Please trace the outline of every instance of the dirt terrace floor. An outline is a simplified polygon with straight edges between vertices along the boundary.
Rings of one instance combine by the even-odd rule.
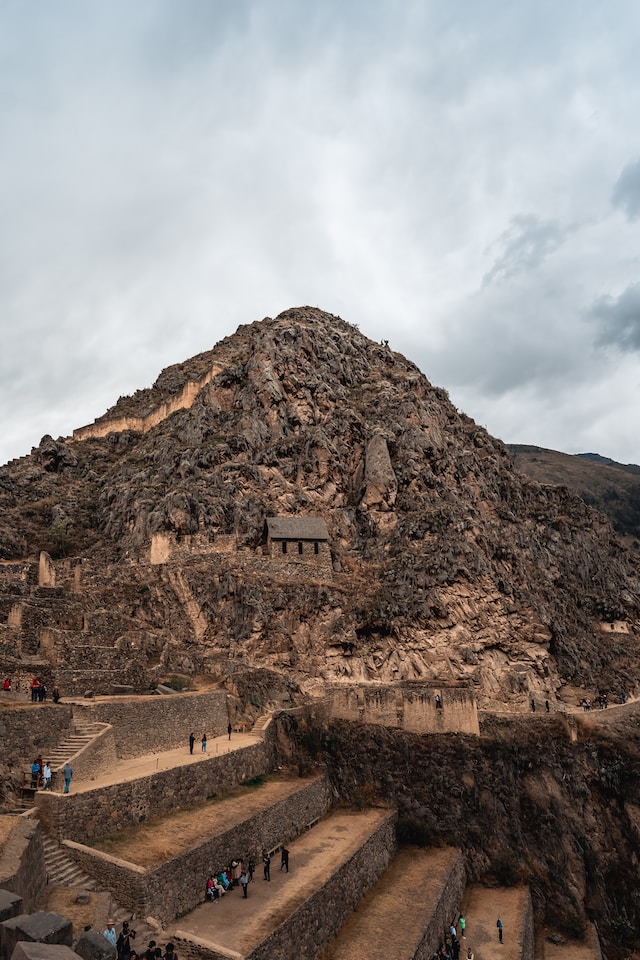
[[[203,838],[215,836],[246,820],[261,810],[290,796],[307,786],[315,778],[301,778],[295,773],[271,775],[251,781],[249,785],[236,787],[219,800],[211,800],[190,808],[150,820],[120,832],[116,835],[91,841],[90,845],[108,854],[125,859],[142,867],[153,867],[172,858],[187,849],[202,844]],[[209,869],[220,869],[227,864],[212,864],[203,866],[203,871]],[[245,851],[237,851],[237,855],[243,855]]]
[[[388,810],[377,809],[362,812],[340,811],[329,815],[310,830],[289,844],[289,873],[280,871],[277,859],[272,861],[271,882],[264,881],[261,863],[249,887],[247,900],[243,898],[241,888],[226,893],[219,903],[205,903],[179,920],[176,925],[175,935],[186,937],[193,936],[215,947],[245,955],[253,949],[309,897],[329,879],[339,865],[352,856],[372,832],[389,814]]]

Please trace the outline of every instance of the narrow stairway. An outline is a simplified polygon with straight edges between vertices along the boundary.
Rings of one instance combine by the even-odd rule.
[[[58,770],[63,767],[66,761],[94,739],[106,726],[101,723],[95,722],[76,726],[76,732],[68,736],[55,747],[49,751],[45,760],[48,760],[53,770]]]
[[[48,886],[66,887],[71,889],[92,892],[109,892],[104,888],[100,887],[96,881],[87,874],[67,855],[62,847],[49,837],[43,836],[43,842],[44,854]],[[136,942],[139,948],[143,943],[145,948],[150,939],[157,939],[158,931],[150,927],[145,921],[118,905],[111,894],[111,906],[110,913],[119,928],[124,920],[128,920],[132,928],[136,930]],[[107,923],[105,917],[102,923]]]

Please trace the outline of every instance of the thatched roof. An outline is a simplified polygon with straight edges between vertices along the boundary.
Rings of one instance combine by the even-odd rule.
[[[266,522],[269,539],[276,540],[299,541],[303,540],[318,541],[328,541],[329,536],[325,521],[319,517],[267,517]]]

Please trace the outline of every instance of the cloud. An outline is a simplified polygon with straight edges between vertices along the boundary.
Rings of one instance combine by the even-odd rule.
[[[494,262],[492,268],[484,275],[483,284],[509,279],[523,272],[537,269],[547,257],[556,251],[565,240],[571,228],[562,228],[556,220],[543,220],[532,214],[518,214],[511,219],[510,227],[497,239],[495,246],[502,247],[502,252]]]
[[[623,352],[640,352],[640,283],[635,283],[624,290],[618,297],[602,296],[595,301],[590,310],[590,317],[596,325],[598,342],[602,345],[611,345]]]
[[[614,207],[622,210],[629,221],[634,221],[640,218],[640,160],[625,166],[614,187],[612,201]]]

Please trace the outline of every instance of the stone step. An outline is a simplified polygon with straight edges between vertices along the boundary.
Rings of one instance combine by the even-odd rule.
[[[336,938],[322,954],[322,960],[358,960],[362,957],[376,956],[383,952],[386,960],[404,960],[418,956],[431,956],[435,953],[452,918],[458,916],[464,888],[464,861],[460,851],[453,848],[423,849],[412,847],[402,849],[391,862],[387,870],[361,901],[342,927]]]

